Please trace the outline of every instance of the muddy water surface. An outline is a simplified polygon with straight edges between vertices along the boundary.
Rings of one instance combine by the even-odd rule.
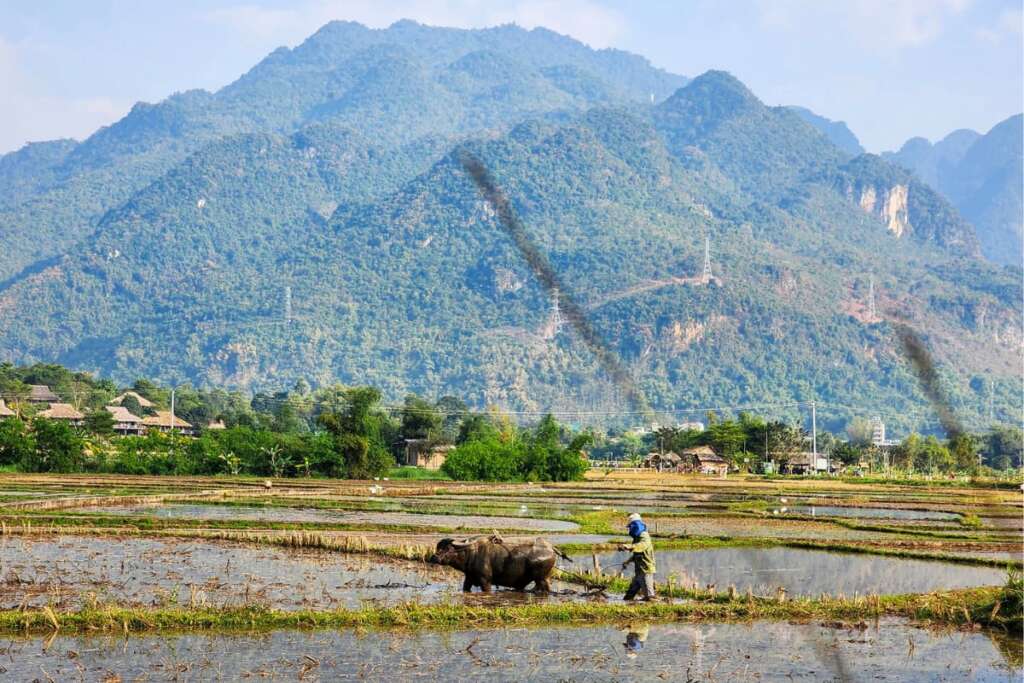
[[[115,506],[88,508],[83,511],[110,514],[190,519],[274,521],[279,522],[402,525],[447,528],[514,529],[544,531],[574,531],[579,528],[577,524],[563,520],[536,519],[527,517],[515,517],[468,515],[420,514],[416,513],[330,510],[311,508],[305,508],[188,504],[165,504],[150,506]]]
[[[168,680],[191,681],[280,679],[314,681],[340,680],[621,681],[1019,681],[1022,670],[1013,644],[995,642],[980,633],[938,633],[921,630],[899,621],[882,621],[878,627],[848,629],[777,623],[691,625],[626,623],[613,627],[522,629],[433,633],[276,632],[258,635],[196,635],[101,638],[58,637],[45,646],[43,639],[0,642],[0,667],[9,680],[56,680]]]
[[[849,507],[839,506],[818,506],[807,505],[790,508],[791,512],[810,516],[893,519],[906,520],[957,520],[960,516],[954,513],[896,508]]]
[[[50,604],[59,609],[74,609],[94,599],[130,606],[191,605],[237,606],[255,604],[286,610],[356,608],[367,602],[390,605],[408,601],[424,602],[457,601],[475,605],[491,605],[584,599],[574,587],[552,581],[552,589],[565,594],[541,595],[502,590],[489,594],[462,594],[462,574],[453,569],[420,562],[316,550],[250,546],[236,543],[173,539],[59,536],[42,538],[0,537],[0,609]]]
[[[7,609],[24,604],[35,606],[53,604],[62,608],[79,607],[92,593],[102,600],[134,605],[206,603],[216,605],[264,604],[282,609],[357,607],[366,599],[391,603],[414,599],[427,602],[448,599],[461,584],[461,575],[447,568],[369,556],[174,539],[63,537],[37,538],[6,537],[0,540],[0,608]]]
[[[676,576],[676,584],[706,586],[714,583],[720,591],[733,584],[742,592],[749,588],[757,595],[772,595],[782,586],[788,595],[817,596],[823,593],[832,595],[924,593],[934,591],[1006,583],[1006,570],[932,561],[787,548],[718,548],[692,551],[671,550],[655,551],[658,581],[666,582],[670,574]],[[617,571],[629,553],[613,552],[597,555],[604,571]],[[575,558],[583,566],[588,566],[589,556]],[[626,575],[633,575],[631,567]]]

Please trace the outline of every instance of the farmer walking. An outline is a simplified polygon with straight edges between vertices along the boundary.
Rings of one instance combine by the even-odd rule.
[[[643,600],[649,601],[655,598],[654,575],[656,570],[653,544],[644,522],[638,513],[631,513],[628,518],[627,530],[633,541],[632,543],[619,546],[619,550],[632,552],[632,556],[623,563],[623,569],[627,568],[629,563],[633,562],[635,571],[634,577],[624,597],[626,601],[633,600],[638,593],[643,592]]]

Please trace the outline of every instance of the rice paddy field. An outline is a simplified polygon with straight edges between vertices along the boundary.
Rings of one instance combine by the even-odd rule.
[[[9,680],[406,680],[463,678],[473,680],[679,680],[702,681],[828,680],[1015,681],[1022,677],[1021,570],[1024,530],[1021,488],[992,482],[887,483],[814,479],[706,479],[674,474],[591,473],[586,481],[562,484],[495,484],[401,480],[361,481],[0,474],[0,679]],[[463,594],[461,572],[427,562],[438,540],[494,534],[508,543],[544,537],[564,551],[550,595],[506,590]],[[628,604],[621,598],[632,573],[623,570],[626,515],[641,512],[656,541],[658,601]]]

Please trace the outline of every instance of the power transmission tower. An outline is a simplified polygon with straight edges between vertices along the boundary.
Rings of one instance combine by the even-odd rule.
[[[710,254],[710,240],[707,235],[705,238],[704,260],[702,280],[706,283],[711,281],[712,277]]]
[[[289,285],[284,288],[284,319],[286,324],[290,324],[292,317],[292,287]]]
[[[543,337],[547,339],[552,339],[557,335],[563,323],[563,319],[560,310],[560,299],[559,290],[556,288],[552,290],[552,305],[548,320],[543,330]]]
[[[869,320],[874,323],[877,319],[877,312],[875,298],[875,291],[873,274],[869,278],[868,306],[869,312]]]

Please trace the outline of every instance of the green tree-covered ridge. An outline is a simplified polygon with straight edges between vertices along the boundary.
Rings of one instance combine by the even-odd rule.
[[[386,475],[409,476],[409,469],[392,471],[394,464],[403,462],[409,447],[427,450],[446,448],[442,474],[458,480],[521,481],[564,481],[582,478],[588,464],[638,464],[648,452],[682,452],[696,445],[709,445],[737,471],[761,472],[768,460],[781,467],[808,448],[809,434],[803,427],[745,412],[730,417],[708,412],[706,430],[667,426],[651,431],[571,427],[558,423],[550,413],[537,420],[518,420],[494,408],[473,411],[459,397],[424,398],[409,394],[400,404],[386,404],[377,388],[333,385],[316,389],[301,381],[290,389],[246,395],[221,389],[199,390],[187,385],[175,389],[174,411],[190,436],[178,432],[117,436],[108,406],[114,400],[139,417],[170,409],[171,389],[142,378],[124,390],[111,381],[54,365],[14,366],[0,363],[0,395],[16,414],[0,418],[0,468],[34,472],[109,472],[121,474],[230,475],[369,478]],[[996,425],[982,434],[961,433],[947,440],[911,433],[896,447],[881,449],[871,443],[871,425],[857,419],[839,436],[823,429],[816,432],[818,452],[838,466],[886,471],[898,477],[908,474],[961,473],[1005,476],[1008,469],[1022,467],[1024,440],[1020,428]],[[44,384],[87,416],[80,425],[41,416],[42,406],[28,401],[31,385]]]
[[[295,50],[278,50],[236,83],[215,94],[190,93],[138,110],[79,146],[39,150],[30,164],[36,176],[5,197],[4,239],[13,246],[0,296],[0,356],[14,361],[55,360],[127,380],[142,375],[203,385],[257,388],[295,382],[372,384],[393,400],[407,393],[463,395],[472,405],[499,404],[522,409],[623,409],[621,398],[570,331],[550,326],[550,303],[450,153],[466,144],[492,169],[537,241],[657,408],[816,400],[840,406],[822,417],[840,426],[853,415],[883,412],[895,427],[922,426],[931,418],[886,320],[894,316],[914,321],[935,354],[958,410],[973,425],[984,422],[988,395],[1004,420],[1019,389],[1020,274],[978,261],[973,231],[941,197],[876,157],[851,159],[789,109],[767,107],[730,75],[712,71],[688,84],[628,55],[593,51],[549,32],[505,28],[479,32],[434,29],[404,23],[383,31],[332,23]],[[909,186],[909,228],[898,238],[857,203],[867,188],[882,196],[898,185]],[[705,235],[712,241],[713,279],[700,280]],[[107,208],[93,221],[69,193]],[[49,226],[62,237],[30,236],[25,220]],[[867,289],[873,275],[879,318],[868,316]]]

